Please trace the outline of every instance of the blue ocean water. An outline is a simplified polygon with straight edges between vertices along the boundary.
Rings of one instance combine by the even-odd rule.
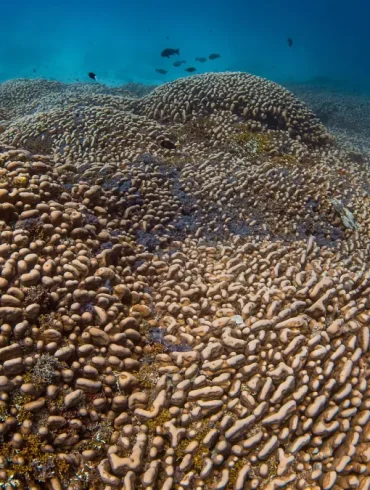
[[[192,0],[182,1],[166,0],[131,2],[120,0],[65,0],[59,3],[42,0],[10,2],[3,0],[1,8],[0,53],[0,81],[18,77],[55,79],[67,82],[88,81],[87,72],[94,71],[102,83],[117,85],[129,82],[139,82],[153,84],[162,83],[187,75],[183,68],[190,66],[196,67],[198,72],[234,70],[250,72],[280,82],[308,80],[317,77],[340,79],[353,86],[370,84],[370,76],[368,23],[370,18],[370,3],[363,0],[349,3],[342,0],[315,0],[307,1],[289,0],[254,2],[242,0]],[[180,48],[180,58],[162,59],[159,54],[165,47]],[[196,57],[207,57],[212,52],[220,53],[222,58],[204,63],[194,61]],[[188,63],[178,68],[172,67],[176,59],[184,60]],[[166,75],[157,74],[156,69],[168,70]],[[292,38],[293,46],[289,48],[287,38]]]

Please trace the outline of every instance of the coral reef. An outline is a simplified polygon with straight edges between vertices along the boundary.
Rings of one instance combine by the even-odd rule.
[[[50,109],[46,112],[36,112],[32,115],[22,116],[11,121],[0,136],[3,143],[24,148],[33,154],[52,155],[56,162],[70,163],[102,162],[135,159],[142,151],[143,146],[149,150],[164,154],[160,143],[168,137],[168,131],[153,121],[124,111],[125,105],[110,96],[85,97],[82,102],[76,102],[64,108],[56,108]]]
[[[97,96],[105,96],[134,97],[146,95],[155,88],[133,83],[114,88],[99,84],[80,83],[72,84],[65,84],[60,82],[41,79],[29,80],[31,79],[18,79],[5,82],[0,85],[0,103],[1,111],[8,111],[14,116],[22,116],[36,112],[58,107],[67,107],[80,98],[90,96],[93,98]]]
[[[368,136],[370,132],[370,101],[369,94],[358,91],[352,91],[333,82],[329,84],[316,83],[306,84],[293,84],[289,87],[291,91],[307,104],[336,137],[337,141],[344,146],[352,148],[364,153],[369,157],[370,153],[370,145]]]
[[[160,86],[143,99],[137,101],[133,101],[131,105],[137,113],[162,121],[185,122],[193,117],[206,116],[213,112],[220,110],[227,110],[248,121],[251,128],[258,129],[262,127],[287,131],[290,136],[308,142],[316,144],[331,140],[325,128],[303,104],[290,92],[279,85],[262,78],[244,73],[225,72],[227,73],[210,73],[177,80],[171,83]]]
[[[254,489],[341,490],[370,488],[370,299],[370,227],[369,172],[367,164],[327,135],[312,113],[283,88],[254,77],[228,73],[192,77],[159,87],[141,99],[80,85],[68,87],[48,81],[12,81],[0,85],[0,103],[11,114],[0,141],[0,488],[71,490],[250,490]],[[285,111],[283,127],[261,117],[270,106]],[[49,134],[51,152],[30,144]],[[175,115],[184,108],[192,116],[183,121]],[[162,147],[164,137],[176,143],[174,150]],[[256,114],[248,116],[254,100],[258,101]],[[234,98],[241,104],[231,108]]]

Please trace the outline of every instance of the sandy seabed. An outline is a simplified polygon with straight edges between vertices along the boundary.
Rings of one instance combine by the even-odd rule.
[[[370,489],[370,390],[369,386],[370,302],[369,238],[370,234],[369,158],[342,135],[334,137],[306,105],[290,92],[267,80],[241,73],[197,75],[149,90],[133,85],[119,89],[89,84],[66,85],[42,80],[12,80],[0,86],[0,489],[174,490]]]

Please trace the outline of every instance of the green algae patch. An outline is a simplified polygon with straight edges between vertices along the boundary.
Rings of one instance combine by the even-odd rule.
[[[36,480],[41,482],[54,476],[58,476],[64,479],[69,470],[69,464],[63,459],[52,453],[46,453],[43,451],[45,444],[37,434],[30,434],[24,437],[23,447],[20,449],[15,449],[11,443],[2,444],[0,448],[0,455],[4,463],[5,468],[3,469],[9,482],[25,476],[28,481]]]
[[[235,143],[239,146],[241,146],[248,150],[250,153],[258,156],[267,153],[273,149],[273,139],[271,134],[262,132],[260,133],[254,132],[249,129],[247,125],[239,124],[236,128],[237,132],[229,136],[229,141]]]

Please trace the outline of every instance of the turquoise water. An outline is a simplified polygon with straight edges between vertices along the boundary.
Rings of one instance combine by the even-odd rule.
[[[366,85],[370,79],[368,20],[370,16],[370,2],[360,1],[350,3],[330,0],[305,2],[288,0],[256,2],[234,1],[184,1],[176,2],[167,0],[134,2],[90,0],[54,2],[21,0],[17,2],[3,2],[1,9],[2,18],[0,36],[0,81],[18,77],[55,79],[67,82],[88,81],[87,72],[94,71],[102,83],[117,85],[128,82],[161,83],[188,75],[183,69],[188,66],[196,67],[198,73],[210,71],[240,70],[263,76],[279,82],[300,81],[322,76],[344,80],[352,85]],[[180,56],[167,59],[159,57],[161,52],[166,47],[180,48]],[[213,52],[220,53],[222,58],[204,63],[193,61],[197,57],[206,57]],[[175,69],[172,65],[176,59],[186,60],[188,64]],[[168,70],[166,75],[157,74],[156,69]],[[289,48],[287,41],[289,37],[293,39],[293,46]]]

